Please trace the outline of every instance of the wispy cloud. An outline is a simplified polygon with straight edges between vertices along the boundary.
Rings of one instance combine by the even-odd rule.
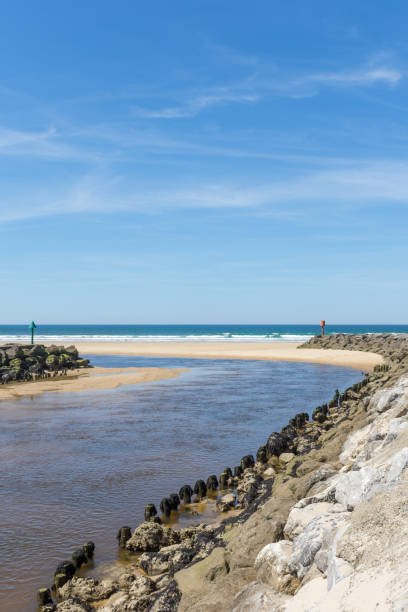
[[[201,112],[211,107],[234,103],[250,103],[257,102],[260,98],[260,94],[256,93],[240,92],[235,92],[226,88],[220,88],[213,93],[203,94],[193,98],[184,103],[174,106],[169,106],[157,109],[151,109],[135,106],[133,109],[134,114],[141,117],[157,119],[191,118],[196,116]]]
[[[151,119],[170,119],[193,118],[213,107],[224,105],[256,103],[274,96],[297,98],[316,96],[322,88],[357,87],[367,87],[379,84],[390,86],[396,86],[406,75],[400,70],[384,63],[376,65],[369,64],[359,68],[351,68],[347,70],[312,72],[292,75],[277,66],[247,63],[250,71],[240,85],[220,87],[193,95],[189,92],[182,92],[183,101],[173,105],[167,105],[151,108],[147,106],[133,106],[133,112],[135,116]]]
[[[328,85],[358,85],[363,86],[381,82],[390,85],[396,85],[403,77],[403,73],[396,69],[385,67],[380,67],[371,69],[352,70],[343,72],[333,72],[310,74],[299,81],[317,83]]]
[[[318,210],[329,211],[332,204],[343,209],[356,206],[365,207],[393,204],[407,205],[408,199],[408,162],[362,162],[350,167],[309,173],[263,184],[238,185],[234,183],[202,183],[188,187],[180,187],[170,184],[160,189],[139,189],[126,178],[119,176],[108,177],[103,173],[86,175],[73,186],[45,199],[43,194],[31,194],[29,199],[16,198],[0,206],[0,219],[7,221],[65,214],[77,214],[98,213],[109,214],[123,212],[154,214],[182,209],[211,210],[261,210],[292,220]]]

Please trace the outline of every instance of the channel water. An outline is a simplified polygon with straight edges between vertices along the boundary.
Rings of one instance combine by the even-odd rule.
[[[55,566],[90,539],[96,543],[95,565],[118,563],[116,533],[123,524],[134,527],[143,520],[144,506],[151,501],[158,507],[161,498],[178,491],[180,487],[238,464],[242,456],[256,451],[272,431],[279,431],[296,412],[310,412],[318,405],[332,397],[335,388],[344,389],[362,378],[361,370],[317,364],[257,361],[185,359],[112,356],[88,356],[95,365],[110,367],[155,367],[188,368],[179,378],[88,393],[50,393],[0,403],[0,609],[10,612],[31,612],[36,610],[35,593],[40,586],[50,586]],[[180,523],[202,522],[203,518],[180,515]]]

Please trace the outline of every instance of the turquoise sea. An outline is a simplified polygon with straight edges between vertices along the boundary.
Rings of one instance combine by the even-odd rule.
[[[253,325],[249,324],[235,325],[228,324],[210,325],[201,324],[191,325],[94,325],[90,324],[72,325],[49,325],[36,321],[37,326],[36,335],[37,341],[65,341],[69,342],[92,341],[120,341],[124,342],[135,341],[143,342],[158,341],[222,341],[299,342],[305,341],[320,332],[319,322],[315,325],[305,325],[301,324],[291,325],[277,324]],[[326,334],[337,333],[408,333],[408,324],[394,325],[383,324],[379,325],[343,325],[327,324],[326,329]],[[0,325],[0,342],[28,341],[30,332],[28,325]]]

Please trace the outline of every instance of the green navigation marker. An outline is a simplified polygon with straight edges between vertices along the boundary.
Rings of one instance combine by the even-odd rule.
[[[29,326],[29,327],[31,330],[31,344],[34,344],[34,330],[36,327],[36,326],[33,320]]]

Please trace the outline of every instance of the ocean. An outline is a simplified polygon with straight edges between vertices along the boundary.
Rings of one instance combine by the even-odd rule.
[[[73,343],[78,342],[114,342],[181,342],[202,342],[206,341],[219,342],[303,342],[320,333],[319,323],[315,325],[304,325],[300,324],[292,325],[277,324],[257,325],[233,325],[229,324],[207,325],[93,325],[86,324],[76,325],[48,325],[37,322],[35,337],[37,342],[50,342],[57,341]],[[408,333],[408,325],[333,325],[326,325],[326,334],[337,333],[353,334],[358,333]],[[28,325],[0,325],[0,343],[13,342],[28,342],[30,338],[30,331]]]

